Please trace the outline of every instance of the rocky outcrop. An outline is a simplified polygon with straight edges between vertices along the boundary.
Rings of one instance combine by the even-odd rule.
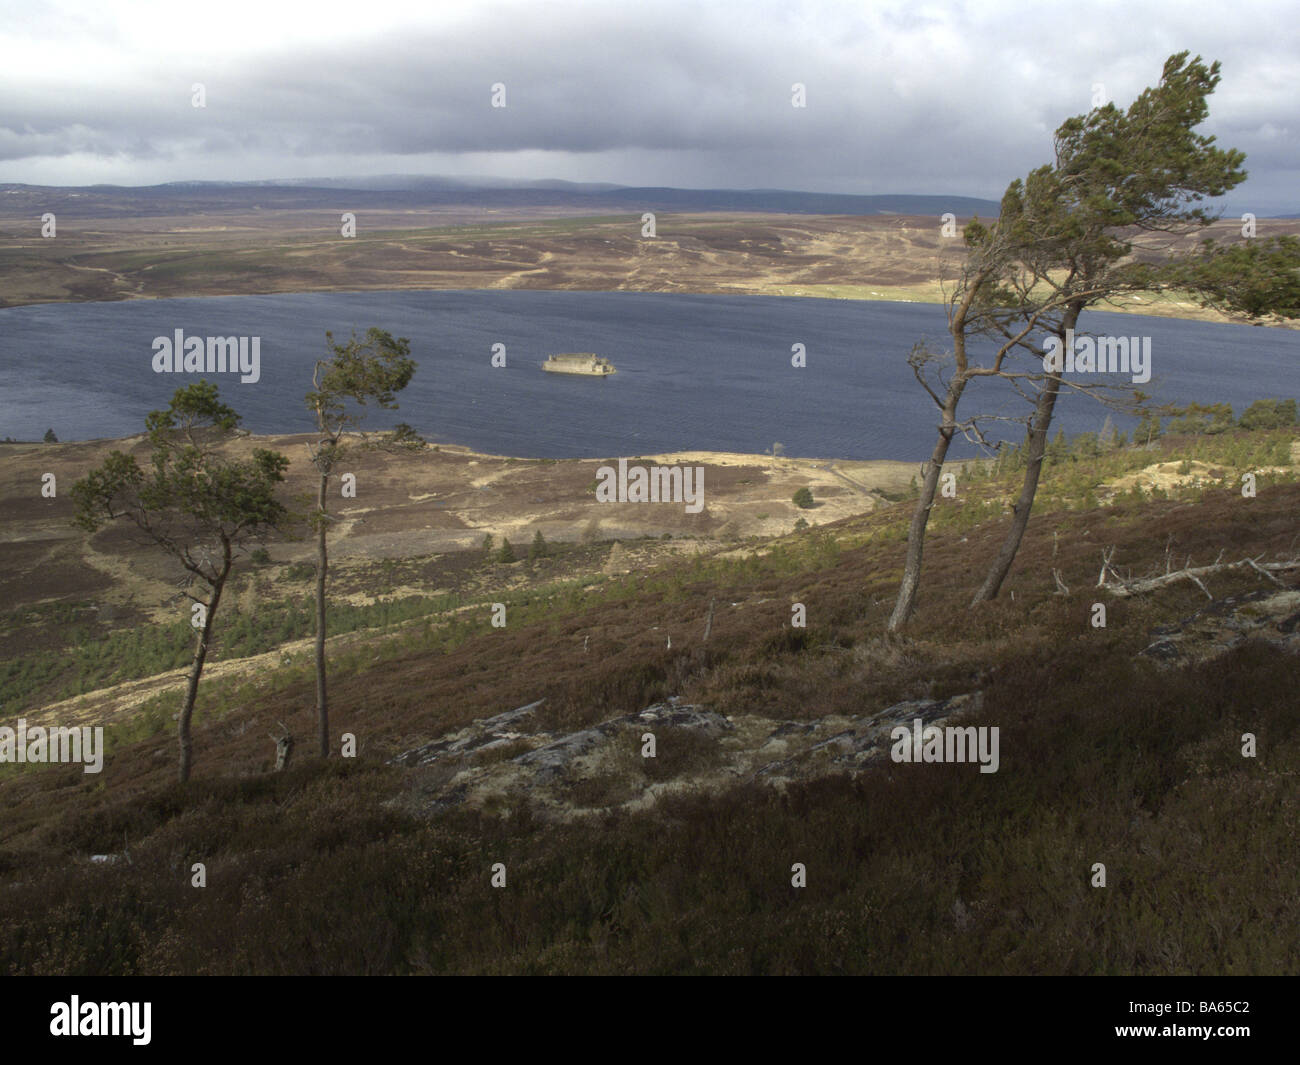
[[[389,761],[396,764],[412,767],[429,765],[447,757],[463,757],[506,745],[528,734],[522,725],[545,700],[540,700],[490,718],[477,720],[466,728],[425,745],[408,751]]]
[[[795,745],[795,754],[767,763],[756,772],[755,777],[785,780],[820,774],[809,769],[820,765],[823,769],[855,771],[887,760],[891,744],[890,733],[900,725],[912,726],[918,718],[923,726],[940,725],[949,720],[977,710],[982,704],[981,692],[937,700],[917,700],[898,703],[870,717],[856,718],[826,718],[814,723],[785,723],[772,732],[765,746],[788,745],[791,737],[799,734],[805,743]]]
[[[1258,591],[1214,601],[1198,612],[1171,625],[1158,627],[1151,632],[1152,641],[1140,654],[1165,665],[1183,665],[1216,658],[1249,639],[1259,639],[1290,653],[1300,653],[1300,589],[1273,589]]]
[[[833,774],[855,775],[889,761],[891,731],[899,725],[938,725],[978,710],[983,698],[978,692],[949,698],[907,701],[864,716],[830,716],[811,721],[784,721],[756,715],[725,716],[676,698],[569,733],[534,728],[539,701],[480,721],[392,758],[391,763],[413,769],[408,792],[400,801],[406,808],[427,813],[462,805],[505,812],[523,801],[543,816],[564,819],[652,805],[666,795],[716,790],[745,781],[781,788],[792,781]],[[651,736],[655,754],[647,756]]]

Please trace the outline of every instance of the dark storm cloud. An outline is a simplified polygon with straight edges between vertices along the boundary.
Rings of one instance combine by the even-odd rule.
[[[0,76],[0,180],[20,180],[66,161],[66,184],[114,172],[136,181],[200,177],[307,176],[344,168],[348,174],[435,169],[682,185],[789,186],[844,191],[948,191],[997,196],[1010,178],[1050,158],[1051,132],[1064,117],[1088,110],[1095,82],[1121,104],[1157,79],[1165,55],[1184,47],[1225,62],[1225,80],[1210,107],[1221,141],[1248,151],[1256,188],[1278,193],[1297,167],[1293,86],[1298,70],[1295,29],[1281,22],[1260,37],[1269,12],[1247,5],[1180,34],[1171,30],[1179,7],[1162,2],[1094,7],[1085,19],[1076,5],[834,5],[643,3],[483,5],[433,19],[378,4],[373,30],[346,18],[328,33],[329,11],[302,40],[279,24],[263,29],[260,20],[177,23],[164,49],[140,27],[125,31],[98,9],[62,27],[39,17],[27,26],[27,41],[48,34],[54,56],[75,54],[95,34],[114,43],[110,68],[53,62],[26,81],[13,72]],[[189,106],[194,81],[206,87],[207,107]],[[504,83],[508,107],[491,107],[492,84]],[[792,107],[792,84],[806,85],[807,107]],[[520,172],[540,163],[552,172]]]

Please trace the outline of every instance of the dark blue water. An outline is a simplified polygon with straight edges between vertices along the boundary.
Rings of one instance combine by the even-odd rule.
[[[152,338],[182,328],[187,336],[261,336],[261,378],[243,385],[233,373],[220,378],[221,393],[254,432],[306,432],[312,426],[303,402],[315,360],[325,356],[325,330],[340,338],[376,325],[409,340],[420,367],[395,412],[374,411],[365,426],[380,429],[405,420],[428,438],[495,453],[542,457],[594,457],[691,449],[763,452],[779,440],[791,456],[924,459],[933,445],[936,413],[905,361],[916,340],[944,348],[944,309],[931,305],[767,297],[561,292],[404,292],[227,297],[33,306],[0,310],[0,438],[37,439],[51,426],[62,441],[141,433],[147,411],[165,406],[175,390],[200,375],[154,374]],[[1097,312],[1084,316],[1090,331],[1152,337],[1154,379],[1141,388],[1166,402],[1230,402],[1238,414],[1257,397],[1296,397],[1300,386],[1300,332]],[[605,380],[543,373],[539,365],[548,354],[590,350],[610,357],[620,372]],[[1029,406],[1002,383],[976,383],[968,391],[962,410],[1024,417]],[[1057,422],[1069,433],[1098,430],[1107,413],[1088,398],[1069,395],[1057,405]],[[1022,438],[1023,428],[990,422],[991,437]],[[806,345],[807,368],[791,367],[791,344]],[[494,343],[507,345],[507,368],[489,365]]]

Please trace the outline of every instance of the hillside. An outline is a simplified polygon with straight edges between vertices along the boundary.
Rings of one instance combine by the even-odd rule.
[[[196,183],[141,188],[0,186],[0,307],[45,303],[326,291],[505,289],[747,294],[944,303],[965,257],[960,228],[971,215],[995,216],[998,205],[965,197],[842,197],[762,191],[647,189],[467,189],[457,186],[355,189],[274,184]],[[1136,294],[1107,309],[1215,321],[1230,320],[1181,293]],[[1240,239],[1240,221],[1225,218],[1194,237],[1134,232],[1134,256],[1142,259],[1191,248],[1202,236],[1229,243]],[[1300,233],[1298,220],[1260,219],[1260,237]],[[56,216],[56,236],[45,239],[39,221],[47,211]],[[655,214],[654,236],[642,233],[645,213]],[[345,215],[355,224],[355,234],[343,236]]]
[[[357,756],[321,762],[301,748],[287,773],[271,773],[271,732],[311,736],[314,690],[294,611],[296,544],[275,544],[234,593],[219,636],[232,652],[200,689],[194,781],[174,784],[176,684],[115,702],[112,673],[66,709],[109,723],[106,767],[3,767],[0,790],[8,815],[0,829],[0,971],[95,973],[751,972],[756,973],[1277,973],[1293,970],[1300,942],[1288,912],[1300,884],[1295,776],[1300,769],[1300,589],[1294,567],[1267,579],[1247,566],[1130,595],[1096,587],[1104,551],[1124,579],[1236,559],[1295,560],[1300,434],[1276,431],[1159,440],[1151,447],[1054,456],[1025,545],[1000,600],[972,611],[966,605],[999,543],[1018,476],[1013,466],[966,468],[959,496],[935,507],[919,613],[904,637],[885,636],[909,513],[907,486],[882,490],[857,512],[777,535],[678,529],[665,538],[551,537],[544,557],[501,564],[472,547],[427,557],[400,540],[397,503],[366,515],[373,544],[393,535],[391,553],[370,553],[348,532],[331,660],[334,731],[356,736]],[[110,644],[114,627],[162,655],[167,623],[148,620],[146,583],[134,584],[138,613],[88,621],[85,611],[147,575],[145,558],[103,533],[91,546],[104,559],[129,559],[93,590],[51,588],[4,618],[6,703],[39,720],[46,696],[15,697],[22,662]],[[1000,729],[998,768],[893,761],[880,728],[914,718]],[[780,472],[738,466],[731,492],[788,493]],[[450,496],[478,457],[423,455]],[[583,498],[582,472],[548,471],[561,506]],[[1258,473],[1258,497],[1241,497],[1240,472]],[[1243,733],[1257,736],[1258,757],[1242,757]],[[506,627],[492,627],[492,602],[506,604]],[[205,863],[207,887],[191,887],[193,863]],[[1106,864],[1107,887],[1089,886],[1097,862]],[[656,758],[642,757],[645,732],[656,734]],[[805,867],[807,887],[791,886],[795,862]],[[506,887],[492,887],[495,863],[505,865]]]

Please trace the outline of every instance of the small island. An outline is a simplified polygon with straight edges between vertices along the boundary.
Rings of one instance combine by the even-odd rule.
[[[563,353],[550,356],[542,365],[544,370],[552,372],[605,377],[616,372],[609,359],[592,353]]]

